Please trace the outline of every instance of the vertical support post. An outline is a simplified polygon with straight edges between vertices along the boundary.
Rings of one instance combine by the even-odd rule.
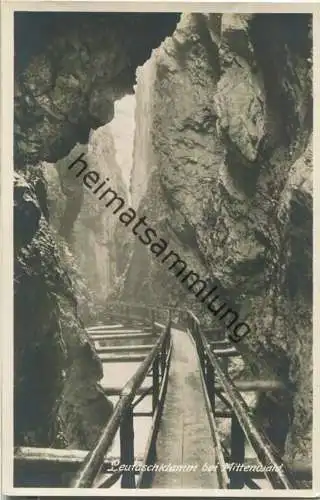
[[[166,361],[167,345],[167,336],[164,340],[163,345],[161,349],[160,358],[160,371],[161,377],[163,377],[166,365]]]
[[[152,401],[152,409],[153,415],[155,412],[158,404],[159,398],[159,355],[157,355],[154,360],[153,364],[152,373],[153,380]]]
[[[203,353],[201,343],[199,337],[198,326],[194,318],[192,318],[192,335],[196,344],[197,352],[199,357],[201,369],[202,369],[202,372],[204,372],[204,368]]]
[[[191,332],[196,344],[197,350],[200,357],[199,346],[199,341],[197,329],[197,325],[194,319],[195,318],[191,318]]]
[[[200,359],[201,368],[204,375],[205,377],[206,369],[206,356],[205,352],[204,347],[200,339],[199,330],[198,325],[196,325],[197,343],[197,348]]]
[[[213,414],[214,416],[215,408],[215,372],[214,368],[210,362],[210,360],[207,365],[206,380],[206,382],[207,390]]]
[[[161,375],[163,378],[166,367],[167,356],[169,349],[170,342],[171,336],[171,323],[169,320],[166,333],[161,353]]]
[[[221,360],[221,365],[225,373],[228,374],[229,368],[229,358],[227,357],[221,357],[219,361]]]
[[[131,405],[126,412],[122,420],[120,427],[120,447],[121,465],[134,465],[134,439],[133,410]],[[127,471],[123,471],[121,481],[121,488],[135,488],[135,477],[134,470],[129,470]]]
[[[233,414],[231,424],[231,463],[239,464],[243,464],[245,459],[245,435],[243,431],[235,414]],[[229,489],[240,489],[244,487],[245,481],[245,473],[242,471],[232,470],[230,473],[230,480]]]

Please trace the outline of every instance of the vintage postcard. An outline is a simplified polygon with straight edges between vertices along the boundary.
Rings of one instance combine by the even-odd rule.
[[[314,279],[316,272],[313,256],[313,194],[317,180],[314,170],[313,130],[316,123],[317,62],[315,58],[319,17],[313,4],[176,4],[80,2],[8,2],[2,3],[2,112],[1,235],[3,243],[1,264],[3,356],[3,424],[2,428],[3,494],[10,496],[114,496],[315,497],[320,493],[317,466],[319,435],[316,430],[318,389],[316,317],[313,313]]]

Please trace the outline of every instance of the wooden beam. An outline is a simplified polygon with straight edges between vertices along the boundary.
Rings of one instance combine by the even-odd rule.
[[[155,337],[151,333],[147,333],[141,332],[142,333],[124,334],[123,333],[117,334],[112,334],[102,335],[98,337],[92,337],[93,342],[102,341],[114,340],[125,339],[133,339],[131,340],[144,338],[148,339],[153,338]]]
[[[121,355],[115,354],[99,355],[100,360],[104,363],[109,363],[130,362],[143,362],[146,357],[147,353],[143,354],[137,354]]]
[[[214,348],[220,348],[232,346],[232,343],[227,339],[223,340],[218,340],[210,341],[209,344],[211,346]]]
[[[221,418],[231,418],[233,414],[234,413],[230,410],[216,410],[214,413],[214,417]]]
[[[225,348],[217,349],[219,348],[213,349],[213,353],[217,356],[222,357],[228,357],[241,356],[241,353],[234,347],[227,347],[229,348]]]
[[[153,416],[153,412],[151,411],[147,412],[134,412],[134,417],[151,417]]]
[[[120,395],[123,389],[123,386],[111,386],[109,387],[101,386],[103,391],[107,396],[116,395]],[[148,386],[150,387],[141,387],[137,390],[136,395],[140,395],[144,393],[144,392],[148,390],[152,391],[152,386]]]
[[[96,351],[99,355],[103,353],[113,353],[129,351],[129,352],[142,351],[147,351],[153,348],[154,344],[145,344],[147,345],[140,344],[142,345],[138,345],[132,346],[134,345],[116,346],[100,347],[96,347]]]
[[[20,463],[24,462],[29,463],[45,462],[53,464],[73,464],[80,465],[89,452],[88,450],[66,449],[45,448],[39,447],[17,447],[14,451],[14,460]],[[120,456],[109,456],[104,459],[103,464],[106,469],[113,464],[120,462]],[[135,459],[138,461],[142,461],[143,457],[140,456]]]
[[[151,326],[147,324],[138,324],[140,325],[134,324],[125,324],[127,325],[115,326],[117,325],[108,328],[104,327],[98,328],[93,330],[87,329],[87,331],[91,334],[98,334],[105,331],[108,332],[112,332],[113,330],[120,331],[128,331],[139,330],[137,331],[151,330]]]
[[[244,464],[245,458],[245,435],[243,430],[239,422],[235,413],[233,413],[231,422],[231,426],[230,461],[239,464]],[[245,483],[245,479],[243,471],[229,471],[230,482],[229,487],[231,489],[242,489]]]
[[[20,468],[35,468],[43,471],[43,467],[47,467],[49,471],[53,472],[53,469],[60,470],[64,473],[75,472],[83,462],[89,451],[85,450],[67,449],[41,448],[35,447],[19,447],[15,449],[14,456],[14,466]],[[120,464],[120,456],[109,456],[104,459],[102,464],[101,473],[110,473],[116,468],[116,464]],[[143,456],[137,455],[135,458],[135,463],[139,464],[143,464]]]
[[[105,330],[117,328],[123,328],[124,325],[120,323],[117,323],[115,324],[101,325],[89,327],[85,328],[90,332],[93,331],[93,332],[98,330],[105,329]]]
[[[108,330],[96,332],[90,332],[90,337],[93,339],[99,338],[100,336],[104,336],[114,334],[128,334],[147,333],[140,329],[115,329],[113,330]]]
[[[269,391],[273,391],[286,390],[286,386],[282,382],[275,380],[251,380],[247,381],[232,381],[238,391],[243,392],[258,391],[262,392]],[[223,392],[223,386],[220,384],[216,384],[215,389],[218,392]]]

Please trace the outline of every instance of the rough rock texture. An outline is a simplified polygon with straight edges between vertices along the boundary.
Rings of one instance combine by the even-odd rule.
[[[153,56],[156,72],[152,90],[150,146],[143,148],[148,159],[151,155],[157,168],[148,178],[139,210],[147,215],[150,226],[155,227],[201,277],[218,281],[250,325],[251,333],[238,344],[254,374],[260,377],[279,378],[287,384],[288,391],[273,398],[269,393],[261,399],[257,408],[269,437],[288,461],[311,459],[312,401],[312,159],[311,139],[312,127],[311,21],[309,15],[276,15],[191,14],[183,16],[172,38],[166,40]],[[152,257],[151,252],[137,241],[123,292],[125,298],[134,293],[136,298],[149,302],[192,304],[193,309],[199,311],[196,299],[183,295],[181,284]],[[144,111],[137,98],[136,113]]]
[[[15,400],[15,442],[41,446],[56,445],[68,445],[78,448],[92,446],[99,431],[109,418],[111,405],[100,391],[97,383],[102,376],[102,368],[92,349],[79,318],[75,296],[78,291],[69,277],[70,266],[64,266],[69,252],[63,240],[57,238],[55,230],[49,226],[50,212],[45,179],[39,165],[43,162],[55,162],[65,157],[77,143],[87,143],[90,131],[110,121],[114,113],[114,101],[127,93],[133,93],[136,67],[145,62],[154,48],[175,29],[178,14],[146,14],[35,12],[15,13],[15,158],[16,179],[15,190]],[[73,201],[68,221],[64,220],[64,237],[69,235],[80,209],[80,196]],[[61,215],[63,213],[65,197],[61,197]],[[57,179],[50,179],[58,186]]]
[[[68,156],[54,165],[48,164],[42,164],[47,183],[49,220],[61,236],[67,241],[74,256],[74,264],[85,281],[92,298],[89,305],[93,308],[91,316],[105,306],[106,299],[117,279],[122,273],[126,264],[127,244],[127,231],[110,212],[106,209],[95,195],[85,187],[81,179],[76,177],[81,167],[81,163],[69,171],[68,167],[83,153],[88,165],[88,170],[94,170],[100,174],[101,180],[110,178],[109,185],[126,200],[126,190],[119,166],[116,161],[115,154],[114,140],[107,124],[91,134],[88,146],[76,145]],[[84,318],[90,317],[90,312],[87,308],[88,304],[84,302],[81,306]]]

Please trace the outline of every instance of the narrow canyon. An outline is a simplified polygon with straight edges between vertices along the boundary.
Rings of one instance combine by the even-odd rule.
[[[312,128],[312,17],[305,14],[278,14],[74,13],[33,13],[33,28],[26,21],[27,13],[16,14],[14,197],[14,283],[15,445],[91,448],[112,413],[112,403],[104,396],[99,384],[104,372],[84,326],[102,318],[109,299],[159,306],[175,306],[192,310],[211,331],[212,340],[224,334],[220,323],[178,282],[173,272],[164,268],[111,211],[104,209],[67,166],[84,152],[90,167],[111,180],[113,188],[157,231],[203,280],[216,280],[252,330],[238,345],[246,365],[239,377],[279,378],[288,388],[284,393],[261,393],[252,408],[271,441],[287,462],[312,460]],[[129,97],[117,126],[115,107]],[[25,26],[30,30],[27,44]]]

